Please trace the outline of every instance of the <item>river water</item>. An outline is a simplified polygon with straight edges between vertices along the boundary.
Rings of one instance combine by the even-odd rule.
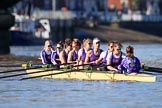
[[[97,81],[85,81],[71,80],[73,81],[66,80],[44,79],[35,79],[29,80],[19,81],[19,78],[12,78],[0,80],[0,108],[58,108],[127,108],[162,108],[161,98],[162,100],[162,81],[160,80],[154,83],[138,82],[119,82]],[[162,67],[162,44],[134,44],[124,43],[123,46],[123,52],[126,46],[130,45],[134,46],[135,50],[135,55],[140,58],[141,61],[150,66]],[[44,47],[40,46],[21,47],[11,46],[11,53],[17,55],[22,55],[39,56],[39,52]],[[107,49],[107,44],[102,44],[100,48]]]

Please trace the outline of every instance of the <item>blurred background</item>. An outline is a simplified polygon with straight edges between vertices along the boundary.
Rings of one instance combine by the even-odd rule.
[[[10,32],[6,32],[6,36],[4,38],[7,40],[5,46],[24,45],[43,45],[46,39],[52,39],[55,43],[61,40],[62,42],[66,38],[78,38],[81,40],[88,37],[88,38],[99,37],[104,43],[112,39],[116,39],[122,42],[162,42],[162,32],[161,30],[162,26],[161,21],[162,23],[162,0],[14,0],[2,0],[4,1],[3,5],[0,5],[1,15],[2,16],[9,13],[14,19],[14,20],[7,29]],[[12,20],[0,17],[0,22],[2,23],[10,22]]]

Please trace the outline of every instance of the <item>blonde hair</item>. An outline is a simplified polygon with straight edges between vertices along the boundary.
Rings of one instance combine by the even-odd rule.
[[[91,42],[91,39],[87,38],[88,39],[83,39],[83,47],[87,46],[86,45],[86,43]]]
[[[61,47],[63,49],[64,47],[64,43],[61,41],[59,41],[56,46],[57,48],[57,45]]]

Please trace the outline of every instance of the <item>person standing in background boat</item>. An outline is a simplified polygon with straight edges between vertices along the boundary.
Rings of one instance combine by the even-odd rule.
[[[107,65],[107,60],[106,59],[109,53],[113,51],[113,49],[114,41],[112,40],[108,42],[108,49],[107,50],[102,52],[99,58],[96,62],[97,64],[102,63],[102,65]],[[104,71],[108,69],[107,68],[106,66],[105,67],[101,67],[98,69]]]
[[[59,58],[60,53],[63,49],[63,43],[60,41],[61,42],[57,43],[56,48],[56,50],[52,52],[51,57],[51,62],[54,64],[61,64],[60,57]]]
[[[66,39],[65,40],[65,46],[64,44],[65,48],[65,49],[60,52],[60,57],[59,55],[61,63],[62,64],[66,64],[67,62],[69,52],[72,50],[71,40],[68,38]]]
[[[140,60],[136,57],[134,55],[134,48],[132,46],[128,46],[126,49],[126,58],[123,59],[119,67],[120,69],[120,73],[126,73],[130,74],[131,72],[135,72],[139,73],[139,72],[141,68],[140,64],[141,66]]]
[[[79,40],[77,39],[73,39],[72,44],[72,49],[69,53],[68,58],[68,63],[72,63],[77,62],[78,58],[78,52],[81,46],[81,44]]]
[[[53,46],[53,44],[51,40],[46,40],[45,43],[44,48],[41,52],[40,54],[41,58],[43,64],[52,64],[51,59],[52,50],[53,52],[54,50],[52,46]]]
[[[107,66],[108,64],[107,69],[110,70],[114,71],[119,72],[118,66],[120,65],[122,60],[127,56],[124,55],[126,54],[121,51],[122,45],[120,42],[116,41],[115,40],[113,47],[114,51],[113,49],[113,52],[109,53],[106,59],[107,61]]]
[[[78,60],[79,64],[83,64],[85,61],[86,55],[89,50],[91,50],[92,41],[89,39],[84,39],[83,42],[83,48],[81,48],[78,52]]]
[[[92,63],[93,65],[97,65],[97,61],[100,55],[103,50],[100,49],[100,40],[98,38],[94,38],[93,41],[93,48],[89,51],[87,53],[85,60],[85,64],[91,63],[90,64]]]

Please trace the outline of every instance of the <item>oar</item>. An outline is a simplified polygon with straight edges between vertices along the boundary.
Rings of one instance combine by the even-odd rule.
[[[162,68],[152,67],[147,66],[143,66],[142,69],[145,71],[154,72],[158,73],[162,73]]]
[[[154,67],[147,66],[143,66],[143,69],[153,69],[158,70],[162,70],[162,68]]]
[[[32,64],[32,66],[37,65],[41,65],[41,63],[37,64],[25,63],[21,64],[4,64],[0,65],[0,67],[23,67],[21,66],[26,65],[27,67],[27,65],[31,66]]]
[[[55,65],[51,64],[43,65],[39,65],[32,67],[32,65],[29,66],[28,64],[22,64],[22,67],[25,67],[25,69],[20,69],[12,70],[4,71],[0,72],[0,74],[5,73],[13,73],[19,71],[23,71],[32,69],[43,68],[50,68],[51,67],[64,65],[75,64],[73,63],[65,63],[61,64],[57,64]],[[28,68],[26,68],[27,66]],[[30,67],[31,68],[29,68],[29,67]]]
[[[1,71],[0,74],[7,73],[14,73],[15,72],[28,70],[33,69],[42,68],[42,66],[38,66],[29,68],[22,69],[18,69],[5,71]]]
[[[21,67],[21,64],[14,64],[16,65],[12,64],[2,64],[4,65],[0,65],[0,67]]]
[[[28,73],[23,73],[12,75],[1,76],[0,79],[12,77],[19,76],[27,75],[32,74],[44,72],[48,71],[57,70],[55,69],[50,69],[46,70],[39,71]]]

